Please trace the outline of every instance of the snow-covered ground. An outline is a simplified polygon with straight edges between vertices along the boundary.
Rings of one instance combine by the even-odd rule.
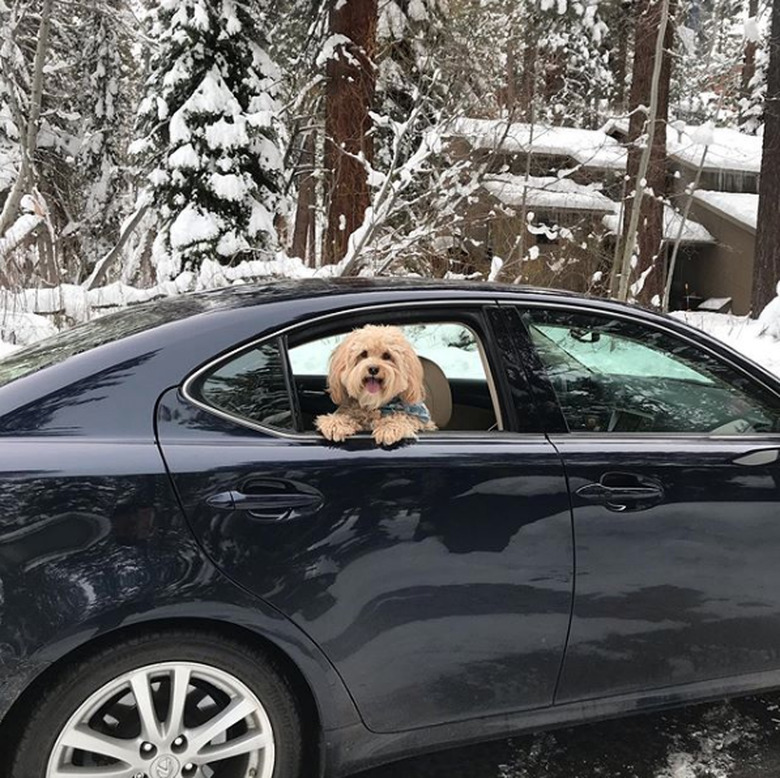
[[[688,324],[704,331],[728,345],[763,367],[780,376],[780,341],[766,332],[767,324],[750,318],[716,313],[695,311],[693,312],[676,312],[672,315]]]

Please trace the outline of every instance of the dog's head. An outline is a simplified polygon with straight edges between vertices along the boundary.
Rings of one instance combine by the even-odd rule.
[[[378,409],[397,396],[408,404],[420,403],[424,399],[423,367],[413,348],[398,327],[367,325],[350,333],[333,352],[331,356],[328,380],[328,388],[334,403],[341,406],[349,396],[362,407],[371,410]]]

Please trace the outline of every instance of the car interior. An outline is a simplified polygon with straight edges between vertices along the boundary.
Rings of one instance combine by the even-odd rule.
[[[733,377],[727,382],[719,373],[728,368],[703,354],[692,354],[684,347],[655,352],[645,343],[603,332],[596,328],[529,326],[530,335],[556,393],[570,432],[613,432],[704,433],[726,435],[776,431],[778,421],[778,410],[743,380],[744,392],[736,388],[741,383]],[[642,371],[633,371],[641,363]]]

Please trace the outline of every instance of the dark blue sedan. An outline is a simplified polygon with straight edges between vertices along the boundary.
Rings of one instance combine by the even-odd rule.
[[[359,280],[282,283],[185,296],[107,316],[0,361],[0,742],[10,747],[10,778],[288,778],[340,776],[415,753],[514,733],[780,687],[780,384],[760,367],[673,319],[617,304],[558,293],[489,285]],[[313,419],[334,409],[326,389],[328,357],[343,336],[359,326],[379,323],[399,326],[423,361],[428,408],[439,431],[421,433],[417,441],[379,448],[367,433],[332,444],[316,433]]]

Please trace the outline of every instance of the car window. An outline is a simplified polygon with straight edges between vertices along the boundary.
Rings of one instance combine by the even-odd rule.
[[[464,431],[471,430],[487,431],[501,428],[496,394],[480,339],[472,329],[464,324],[455,322],[426,322],[428,323],[398,324],[423,361],[431,395],[426,399],[439,429]],[[318,414],[331,412],[334,408],[326,391],[326,384],[330,355],[351,329],[307,340],[299,336],[289,349],[289,360],[300,407],[304,431],[314,429],[313,420]],[[438,373],[437,380],[431,377]]]
[[[278,339],[255,345],[209,369],[195,380],[189,390],[194,398],[217,410],[245,420],[282,430],[294,430],[292,405],[287,383],[281,346]]]
[[[527,311],[524,317],[532,342],[554,388],[570,432],[647,432],[741,434],[778,431],[780,403],[775,395],[705,350],[671,334],[645,325],[593,315],[560,311]]]

